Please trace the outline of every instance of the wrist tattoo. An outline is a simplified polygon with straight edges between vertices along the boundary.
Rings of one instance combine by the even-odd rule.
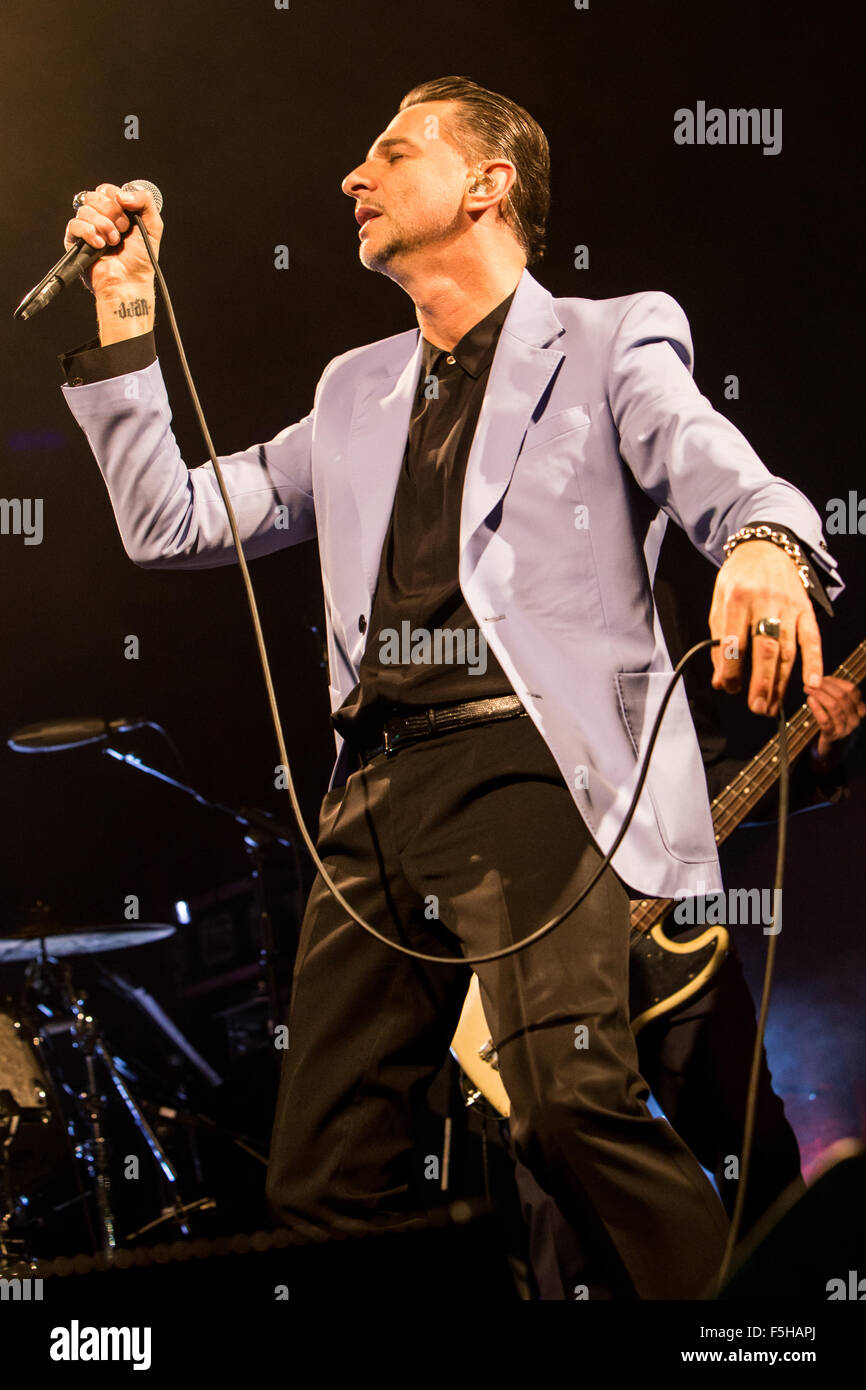
[[[144,298],[137,298],[120,304],[114,311],[115,315],[122,319],[126,318],[147,316],[150,312],[148,301]]]

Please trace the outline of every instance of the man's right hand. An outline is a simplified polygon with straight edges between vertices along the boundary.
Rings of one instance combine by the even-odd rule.
[[[104,345],[149,332],[153,327],[154,305],[154,273],[141,235],[136,226],[124,237],[131,225],[126,212],[139,212],[157,255],[163,229],[163,223],[150,193],[142,190],[122,191],[116,184],[100,183],[95,191],[87,192],[85,200],[66,225],[64,243],[68,249],[78,237],[97,249],[108,248],[107,253],[94,263],[89,273],[90,285],[96,299],[100,341]]]

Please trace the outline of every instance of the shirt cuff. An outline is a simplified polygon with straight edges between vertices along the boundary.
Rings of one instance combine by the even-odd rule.
[[[156,361],[155,337],[152,331],[105,346],[100,346],[98,337],[58,357],[68,387],[90,384],[144,369]]]

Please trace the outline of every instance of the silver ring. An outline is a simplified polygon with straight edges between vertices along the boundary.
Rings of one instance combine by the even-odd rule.
[[[82,191],[76,194],[73,200],[72,206],[74,211],[77,211],[86,201],[89,189],[86,191]]]
[[[772,639],[779,640],[781,628],[781,620],[777,618],[762,618],[756,623],[755,630],[755,635],[765,636]]]

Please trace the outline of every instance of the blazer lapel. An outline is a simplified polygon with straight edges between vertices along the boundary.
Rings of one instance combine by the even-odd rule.
[[[407,439],[414,393],[422,358],[422,335],[417,331],[400,337],[406,340],[401,349],[360,387],[352,419],[348,457],[354,460],[350,481],[356,499],[360,524],[362,566],[368,594],[372,596],[376,584],[382,548],[387,530]]]
[[[553,298],[525,269],[501,332],[467,464],[461,511],[460,546],[461,556],[472,537],[503,496],[513,471],[524,434],[564,355],[546,345],[565,332],[553,310]],[[388,344],[388,355],[365,378],[357,393],[350,431],[348,457],[354,460],[350,481],[356,500],[360,522],[361,560],[368,596],[374,593],[382,551],[407,440],[412,404],[421,366],[423,345],[420,330],[401,335]]]
[[[462,555],[476,531],[499,503],[510,481],[525,433],[565,353],[545,346],[565,331],[554,313],[552,297],[525,269],[501,332],[467,464],[461,512],[460,549]]]

